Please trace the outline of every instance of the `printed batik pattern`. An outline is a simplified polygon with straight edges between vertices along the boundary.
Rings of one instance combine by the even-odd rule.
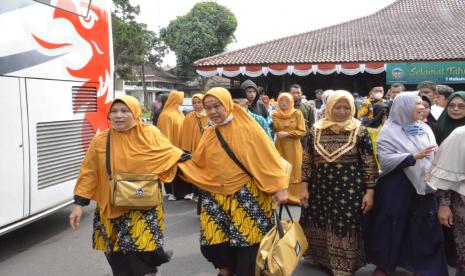
[[[441,205],[445,205],[450,207],[453,214],[453,233],[457,256],[457,261],[456,268],[457,272],[456,275],[465,275],[465,196],[451,190],[447,191],[439,190],[439,199]]]
[[[309,208],[303,208],[300,221],[309,242],[309,249],[307,253],[314,261],[331,269],[334,275],[350,275],[365,264],[364,245],[362,237],[362,226],[363,214],[361,209],[363,197],[367,188],[374,188],[375,183],[378,173],[370,138],[365,127],[361,126],[356,133],[345,131],[335,133],[328,129],[322,130],[319,136],[315,136],[316,131],[311,131],[308,139],[309,145],[318,144],[321,149],[317,151],[314,147],[308,147],[305,153],[303,164],[302,181],[308,183],[309,197]],[[337,158],[327,158],[337,153]],[[329,155],[323,157],[323,153]]]
[[[154,251],[158,248],[163,247],[163,208],[161,205],[148,210],[131,210],[118,218],[108,219],[102,216],[98,207],[96,208],[95,213],[93,227],[93,248],[107,253],[119,251],[130,252],[145,252]]]
[[[234,247],[245,247],[260,243],[263,237],[273,226],[272,217],[273,213],[271,196],[259,190],[254,181],[252,180],[235,193],[230,195],[215,194],[204,191],[202,195],[202,206],[200,218],[201,226],[200,242],[202,246],[228,243]]]

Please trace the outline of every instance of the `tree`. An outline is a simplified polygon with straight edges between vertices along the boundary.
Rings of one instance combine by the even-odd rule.
[[[160,36],[170,49],[175,52],[177,60],[176,75],[192,79],[196,76],[193,64],[196,60],[223,52],[228,44],[234,40],[234,33],[237,27],[237,21],[233,13],[227,8],[214,2],[201,2],[196,4],[187,14],[178,17],[169,23],[169,25],[160,31]],[[202,79],[199,81],[203,84],[208,83],[208,79]]]
[[[114,10],[112,13],[112,27],[115,68],[116,74],[123,79],[134,79],[134,74],[133,69],[143,66],[147,62],[153,67],[158,67],[166,54],[167,48],[154,31],[148,30],[146,25],[135,21],[135,17],[140,13],[140,7],[131,5],[128,0],[113,0]]]

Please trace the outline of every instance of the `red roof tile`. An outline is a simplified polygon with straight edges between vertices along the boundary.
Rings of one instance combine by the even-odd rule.
[[[198,67],[211,66],[244,65],[254,65],[314,63],[331,63],[421,61],[448,60],[465,59],[465,0],[400,0],[371,15],[336,25],[263,43],[237,50],[224,53],[198,60],[193,64]]]

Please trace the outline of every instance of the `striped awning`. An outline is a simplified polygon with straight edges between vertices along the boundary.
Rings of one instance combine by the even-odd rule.
[[[307,76],[312,74],[314,75],[318,74],[329,75],[334,73],[338,74],[353,75],[360,73],[379,74],[385,71],[386,67],[386,63],[346,63],[342,64],[272,64],[265,66],[256,65],[234,66],[198,66],[196,72],[203,77],[212,77],[216,75],[233,78],[240,75],[244,76],[253,77],[266,76],[269,74],[279,76],[286,75]]]

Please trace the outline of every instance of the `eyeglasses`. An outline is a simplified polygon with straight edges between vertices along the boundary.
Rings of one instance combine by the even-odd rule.
[[[446,107],[449,109],[452,109],[453,110],[457,108],[457,109],[461,110],[465,109],[465,104],[450,104]]]

